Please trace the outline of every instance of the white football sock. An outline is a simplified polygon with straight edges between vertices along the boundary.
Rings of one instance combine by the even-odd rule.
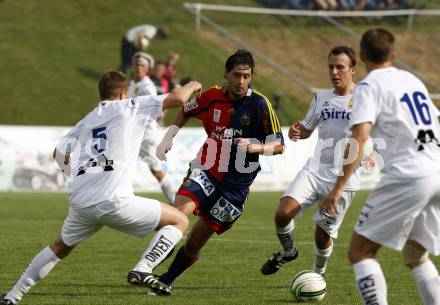
[[[168,178],[168,175],[165,175],[160,182],[160,185],[162,190],[166,197],[169,204],[172,205],[174,204],[175,194],[174,190],[173,190],[171,182]]]
[[[276,233],[281,244],[283,248],[283,254],[286,255],[290,256],[294,254],[297,250],[296,249],[295,243],[293,239],[294,227],[294,223],[292,219],[291,221],[288,225],[284,227],[280,227],[276,226]]]
[[[423,300],[424,305],[440,305],[440,278],[437,269],[430,259],[421,265],[411,270],[416,282],[417,288]]]
[[[366,259],[352,265],[355,275],[356,282],[358,290],[363,300],[364,304],[388,305],[387,298],[387,288],[385,278],[382,271],[380,266],[376,259]]]
[[[48,246],[38,253],[34,258],[31,263],[25,271],[12,289],[5,297],[15,303],[21,300],[22,296],[27,292],[50,272],[60,260]]]
[[[147,249],[143,254],[140,260],[137,264],[133,269],[135,271],[151,273],[154,268],[161,263],[180,240],[182,237],[182,232],[174,226],[168,225],[161,228],[155,235],[151,241]]]
[[[329,248],[321,250],[314,244],[315,259],[314,262],[312,270],[322,275],[326,272],[326,268],[328,263],[328,261],[332,253],[333,247],[333,241],[332,244]]]

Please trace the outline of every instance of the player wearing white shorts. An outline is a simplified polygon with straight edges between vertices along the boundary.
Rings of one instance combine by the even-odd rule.
[[[360,145],[358,150],[355,144],[350,149],[357,159],[343,167],[344,175],[339,177],[334,187],[321,203],[321,208],[332,214],[338,213],[339,208],[338,203],[343,193],[345,183],[357,166],[366,140],[370,136],[384,141],[385,147],[379,150],[384,162],[383,175],[379,183],[369,196],[360,214],[352,239],[349,251],[349,257],[353,267],[358,290],[365,304],[388,305],[386,281],[380,266],[376,259],[376,255],[381,246],[402,251],[405,264],[410,268],[420,295],[425,305],[440,305],[440,279],[437,269],[428,257],[428,252],[434,255],[440,255],[440,130],[438,118],[440,113],[434,105],[424,84],[411,73],[393,67],[393,61],[396,57],[394,35],[386,29],[374,28],[365,32],[362,37],[360,47],[360,55],[369,73],[358,85],[353,94],[353,109],[350,123],[353,139]]]
[[[175,193],[169,180],[166,174],[162,169],[162,161],[157,158],[155,153],[159,140],[158,135],[160,137],[158,120],[164,119],[162,114],[158,119],[153,121],[146,126],[139,153],[140,158],[148,165],[151,172],[160,184],[162,190],[166,197],[168,203],[171,204],[174,202]],[[148,76],[149,69],[154,65],[154,60],[148,53],[138,52],[133,57],[133,67],[134,79],[130,81],[129,92],[129,96],[133,98],[134,97],[148,95],[157,95],[156,86]]]
[[[184,214],[172,207],[154,200],[135,196],[132,185],[132,179],[136,166],[139,149],[143,134],[144,127],[159,116],[163,109],[180,106],[189,99],[193,92],[202,88],[199,82],[192,82],[168,95],[154,96],[145,96],[128,99],[128,80],[123,73],[116,71],[109,71],[102,76],[99,83],[101,102],[65,136],[54,152],[54,156],[69,175],[68,184],[68,196],[70,207],[59,237],[51,244],[38,253],[12,289],[0,301],[2,305],[17,304],[28,291],[51,271],[58,262],[69,254],[77,244],[91,236],[104,226],[139,237],[144,237],[154,229],[158,230],[140,259],[128,276],[129,282],[155,287],[161,284],[151,275],[152,270],[166,257],[181,238],[188,225],[188,219]]]
[[[294,123],[289,130],[289,138],[296,140],[308,138],[316,127],[319,131],[318,142],[313,155],[298,174],[280,200],[280,203],[275,215],[276,232],[282,246],[281,250],[277,252],[262,266],[261,271],[265,276],[277,272],[282,265],[297,258],[298,251],[294,241],[294,223],[293,218],[298,218],[311,207],[331,189],[337,177],[341,167],[335,161],[339,161],[338,154],[342,156],[349,131],[349,124],[352,106],[351,95],[354,87],[353,78],[356,68],[356,59],[354,51],[346,46],[339,46],[331,49],[328,58],[329,75],[334,88],[321,91],[314,95],[307,115],[303,121]],[[359,175],[355,174],[349,181],[345,188],[340,203],[343,211],[336,217],[331,217],[326,213],[320,213],[317,209],[312,217],[316,224],[314,249],[315,255],[313,270],[324,275],[333,247],[332,239],[337,238],[339,228],[346,212],[352,201],[355,191],[359,189]]]

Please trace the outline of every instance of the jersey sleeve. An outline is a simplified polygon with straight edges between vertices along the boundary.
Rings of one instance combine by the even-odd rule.
[[[210,99],[211,94],[210,96],[209,90],[208,90],[204,92],[198,97],[190,99],[189,101],[183,104],[182,108],[183,114],[185,118],[190,118],[192,117],[196,118],[201,119],[204,112],[207,110]]]
[[[370,122],[374,125],[376,121],[379,111],[378,101],[374,95],[373,89],[370,84],[366,83],[359,83],[356,87],[353,93],[352,99],[353,103],[352,114],[350,120],[350,129],[354,126],[363,123]]]
[[[432,107],[433,111],[434,117],[440,117],[440,112],[436,105],[435,104],[431,102]]]
[[[315,94],[312,100],[307,114],[303,121],[301,122],[305,129],[311,131],[315,129],[319,121],[319,114],[317,110],[318,106],[318,96],[319,95]]]
[[[155,96],[157,95],[157,91],[156,87],[153,82],[149,82],[149,83],[142,86],[139,91],[138,95],[140,96],[144,96],[151,95]]]
[[[64,135],[56,146],[56,149],[61,152],[65,155],[70,155],[70,154],[75,148],[79,138],[85,119],[81,119],[66,135]]]
[[[262,98],[260,105],[260,119],[262,128],[263,136],[266,142],[270,142],[277,141],[284,145],[284,139],[281,130],[280,124],[277,116],[269,100]]]
[[[163,102],[168,95],[169,94],[153,96],[141,96],[134,98],[129,99],[127,102],[127,107],[133,110],[134,115],[135,115],[142,121],[142,125],[145,125],[152,120],[156,119],[162,115],[163,107]]]

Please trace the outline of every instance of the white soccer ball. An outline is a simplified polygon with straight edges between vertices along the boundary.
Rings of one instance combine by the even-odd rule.
[[[324,279],[320,274],[307,270],[299,273],[294,277],[292,283],[290,287],[294,302],[296,303],[305,302],[317,302],[322,301],[326,293],[326,283]]]

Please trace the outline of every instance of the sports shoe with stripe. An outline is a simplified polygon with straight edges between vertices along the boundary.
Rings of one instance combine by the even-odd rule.
[[[130,271],[128,274],[127,279],[128,283],[132,285],[141,286],[152,288],[155,283],[158,282],[158,277],[154,275],[151,273],[135,271]]]
[[[264,275],[269,275],[275,273],[286,263],[295,260],[298,256],[298,251],[295,247],[295,250],[294,254],[290,255],[284,255],[284,251],[282,250],[279,251],[273,254],[273,256],[269,259],[266,262],[261,268],[261,273]]]
[[[151,292],[155,294],[156,295],[163,296],[167,296],[171,295],[171,285],[167,285],[159,280],[151,287]]]
[[[12,301],[12,300],[4,298],[7,295],[2,295],[1,297],[0,295],[1,300],[0,298],[0,305],[14,305],[17,304]]]

